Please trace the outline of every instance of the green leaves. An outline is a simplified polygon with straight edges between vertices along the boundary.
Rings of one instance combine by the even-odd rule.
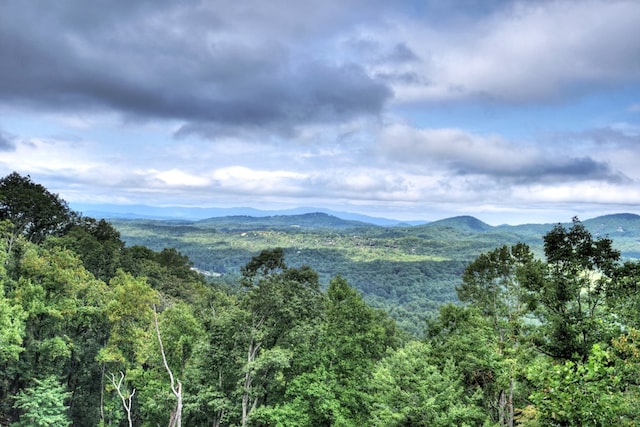
[[[605,298],[615,286],[613,282],[620,255],[611,245],[611,239],[594,239],[582,224],[574,217],[572,228],[567,229],[559,224],[545,236],[545,253],[547,260],[546,268],[536,280],[529,280],[523,283],[528,292],[529,305],[535,308],[534,313],[542,323],[536,341],[537,345],[545,352],[557,358],[574,361],[586,358],[589,351],[595,343],[609,341],[615,333],[608,323],[598,321],[609,317],[606,315]]]
[[[62,427],[71,425],[71,421],[67,414],[68,408],[65,404],[70,395],[65,389],[55,376],[48,376],[42,380],[34,379],[34,385],[17,394],[15,401],[14,407],[22,411],[19,422],[11,424],[12,427]]]
[[[29,176],[24,177],[14,172],[0,180],[0,220],[8,219],[13,224],[12,235],[23,235],[30,241],[38,243],[43,241],[49,235],[56,234],[61,232],[70,225],[73,215],[65,201],[60,199],[58,195],[50,193],[46,188],[39,184],[34,183]]]
[[[638,414],[637,407],[637,395],[627,393],[627,389],[609,351],[596,344],[592,348],[585,361],[572,361],[556,362],[541,358],[529,368],[527,376],[535,388],[530,398],[535,407],[535,411],[522,421],[525,426],[532,425],[601,426],[615,426],[632,425]]]
[[[479,396],[470,396],[465,393],[461,374],[451,361],[445,362],[442,368],[435,364],[430,357],[432,351],[427,344],[414,341],[393,352],[379,363],[374,373],[371,385],[374,394],[371,415],[371,425],[383,427],[400,426],[432,426],[437,427],[481,425],[487,417],[477,404]]]

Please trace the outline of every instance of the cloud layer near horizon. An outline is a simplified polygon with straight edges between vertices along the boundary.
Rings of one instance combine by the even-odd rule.
[[[162,205],[283,207],[313,205],[417,218],[459,213],[483,214],[508,222],[544,211],[587,214],[636,209],[640,202],[638,187],[640,154],[640,3],[633,1],[413,1],[389,2],[364,0],[291,2],[151,1],[97,1],[89,6],[77,0],[41,3],[7,0],[0,7],[0,173],[27,172],[72,202],[139,203]]]

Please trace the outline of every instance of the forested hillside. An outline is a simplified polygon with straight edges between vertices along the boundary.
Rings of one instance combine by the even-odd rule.
[[[466,265],[481,253],[506,244],[527,243],[536,255],[543,256],[543,236],[553,228],[553,224],[537,224],[493,227],[472,217],[455,217],[418,226],[381,227],[361,222],[347,221],[322,213],[300,215],[261,217],[240,216],[220,217],[197,221],[126,220],[116,219],[111,221],[128,245],[143,245],[158,251],[173,247],[189,257],[200,271],[217,276],[222,275],[221,280],[235,281],[242,266],[262,250],[278,247],[283,248],[288,263],[293,266],[311,265],[319,273],[321,285],[325,288],[333,276],[339,274],[362,293],[367,302],[390,313],[403,329],[417,335],[422,335],[425,320],[436,315],[441,304],[457,301],[455,290]],[[640,216],[623,214],[587,220],[584,225],[597,236],[610,236],[616,249],[621,250],[623,258],[640,258]]]
[[[453,426],[633,426],[640,417],[638,381],[640,370],[640,262],[623,259],[609,238],[595,234],[578,220],[549,228],[541,239],[540,254],[528,244],[508,241],[475,255],[462,269],[455,292],[461,304],[441,304],[419,338],[402,331],[385,311],[369,306],[344,276],[334,275],[324,287],[314,266],[291,264],[279,241],[298,238],[283,231],[241,231],[238,236],[274,244],[250,256],[234,277],[214,280],[195,271],[189,258],[174,248],[155,250],[139,245],[126,245],[117,229],[107,221],[84,217],[70,210],[67,203],[27,177],[14,173],[0,181],[0,425],[23,426]],[[415,239],[429,237],[433,243],[455,232],[470,238],[455,245],[461,253],[469,254],[501,233],[463,217],[468,230],[456,230],[451,221],[443,227],[404,229],[355,228],[344,234],[309,234],[323,245],[331,243],[372,264],[385,252],[391,257],[415,256],[414,263],[445,258],[442,248],[428,249]],[[194,224],[169,224],[170,236],[189,236]]]

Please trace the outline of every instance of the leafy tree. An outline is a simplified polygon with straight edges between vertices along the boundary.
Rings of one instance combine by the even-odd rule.
[[[202,327],[200,323],[195,317],[190,306],[182,302],[178,302],[165,308],[161,313],[157,313],[154,305],[154,341],[146,347],[147,357],[144,372],[140,374],[136,372],[138,385],[140,409],[140,416],[148,425],[164,424],[177,427],[183,425],[183,411],[187,386],[185,382],[185,373],[188,368],[196,346],[203,335]]]
[[[640,262],[627,261],[616,270],[611,285],[607,289],[607,305],[619,318],[625,325],[636,329],[640,328]]]
[[[496,391],[504,390],[504,385],[501,381],[501,373],[504,368],[502,363],[503,359],[498,352],[492,322],[481,314],[477,308],[471,307],[465,307],[449,304],[442,307],[438,316],[427,323],[426,342],[430,345],[432,360],[444,370],[447,361],[453,362],[462,375],[462,383],[468,396],[472,396],[480,389],[485,395],[485,404],[488,410],[492,410],[495,406],[495,395]]]
[[[626,387],[615,365],[610,351],[603,349],[599,344],[595,344],[585,360],[556,362],[543,358],[538,359],[528,370],[528,377],[535,387],[535,391],[531,394],[530,398],[534,406],[525,411],[520,421],[522,426],[617,426],[634,425],[638,415],[637,404],[637,395],[633,401],[625,391]]]
[[[612,241],[607,238],[594,239],[578,218],[574,218],[572,227],[568,229],[559,224],[544,236],[544,248],[547,261],[546,269],[539,268],[530,270],[523,281],[527,291],[526,300],[530,308],[538,317],[542,323],[536,341],[539,348],[547,354],[555,358],[574,361],[586,359],[592,346],[598,342],[607,342],[618,334],[610,316],[605,309],[605,298],[609,289],[614,288],[613,281],[620,253],[612,247]]]
[[[360,294],[341,277],[335,277],[329,284],[320,327],[309,351],[298,356],[306,359],[306,368],[289,381],[285,395],[286,399],[282,402],[260,411],[257,418],[265,425],[280,425],[315,426],[319,425],[356,426],[367,424],[371,400],[370,387],[375,364],[385,355],[388,349],[396,347],[399,343],[398,334],[394,323],[384,312],[369,307],[363,300]]]
[[[94,359],[102,365],[102,378],[114,378],[122,373],[124,378],[120,383],[125,390],[139,389],[146,384],[144,367],[150,355],[150,347],[154,342],[152,305],[158,303],[159,299],[157,292],[152,289],[144,279],[139,279],[119,270],[116,275],[109,283],[111,291],[111,297],[106,305],[106,314],[110,328],[109,338]],[[102,421],[119,418],[119,414],[110,414],[106,409],[104,396],[101,400],[104,406],[100,408]],[[123,401],[123,409],[128,413]],[[106,386],[102,381],[103,391]],[[113,391],[109,385],[108,391]]]
[[[36,243],[43,241],[48,235],[59,234],[71,224],[75,214],[71,212],[66,202],[57,195],[50,192],[42,185],[34,183],[29,176],[24,177],[14,172],[0,180],[0,220],[9,220],[12,224],[12,242],[19,235],[23,235],[29,240]]]
[[[26,315],[21,305],[16,303],[12,298],[8,298],[5,289],[5,283],[9,284],[10,280],[5,267],[11,254],[7,250],[7,239],[1,238],[5,233],[0,223],[0,364],[9,360],[17,360],[18,356],[24,350],[22,343],[25,331],[25,322]]]
[[[49,240],[51,245],[56,245],[71,249],[82,259],[84,267],[91,272],[97,278],[106,282],[115,276],[117,269],[121,267],[122,257],[125,250],[124,243],[120,238],[119,232],[109,223],[103,219],[99,220],[86,217],[80,217],[75,225],[71,226],[64,236]]]
[[[69,398],[70,394],[55,376],[49,376],[42,380],[34,379],[34,385],[17,394],[15,401],[15,407],[22,411],[19,421],[10,425],[17,427],[59,427],[71,425],[71,419],[67,416],[68,408],[64,402]]]
[[[168,297],[175,298],[196,305],[201,301],[206,299],[207,289],[203,276],[192,269],[192,264],[189,258],[174,249],[163,249],[159,253],[142,246],[133,246],[124,250],[121,265],[123,270],[136,277],[145,277],[151,287]]]
[[[13,394],[27,386],[32,378],[53,375],[63,379],[71,393],[70,412],[80,424],[88,419],[96,419],[99,406],[100,384],[94,380],[100,377],[99,366],[93,363],[95,356],[106,339],[108,333],[104,310],[108,293],[104,283],[97,280],[84,269],[78,257],[70,251],[55,247],[51,248],[25,243],[15,261],[20,276],[9,293],[14,305],[20,305],[24,314],[24,336],[22,344],[24,350],[15,364],[11,364],[6,370],[13,375],[7,392]]]
[[[450,358],[440,367],[430,359],[432,353],[425,342],[412,341],[402,348],[396,350],[380,361],[373,375],[372,384],[374,394],[370,426],[432,426],[437,427],[482,425],[486,420],[487,416],[477,404],[481,394],[467,395],[464,389],[463,378]]]
[[[540,261],[535,260],[530,248],[524,244],[520,243],[511,247],[503,246],[487,253],[483,253],[466,268],[462,278],[462,284],[456,289],[460,300],[479,310],[489,321],[494,334],[493,338],[499,362],[501,375],[497,375],[495,389],[496,389],[493,406],[497,409],[497,419],[503,425],[512,427],[514,423],[515,406],[514,399],[514,389],[519,366],[523,364],[521,358],[523,354],[522,345],[526,327],[524,317],[527,313],[527,307],[523,297],[525,293],[523,282],[530,272],[540,268]]]
[[[301,327],[311,320],[318,317],[320,312],[320,296],[318,276],[311,268],[289,269],[284,262],[284,253],[280,248],[272,251],[264,251],[250,261],[243,269],[243,284],[247,290],[242,296],[241,305],[247,310],[249,322],[244,332],[246,343],[246,361],[242,386],[242,426],[247,425],[250,413],[271,394],[276,393],[277,383],[272,381],[273,375],[284,370],[290,366],[291,348],[299,338],[299,332],[305,329]]]
[[[198,316],[202,324],[204,336],[194,344],[191,363],[185,368],[185,424],[190,425],[205,425],[209,423],[215,426],[232,425],[241,419],[241,407],[237,397],[237,381],[242,378],[246,355],[245,351],[246,339],[244,332],[249,315],[240,305],[236,296],[217,289],[210,297],[207,310],[203,310]]]

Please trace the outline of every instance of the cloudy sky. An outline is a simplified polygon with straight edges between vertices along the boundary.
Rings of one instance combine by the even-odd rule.
[[[92,204],[142,204],[158,206],[249,207],[268,209],[314,206],[395,218],[431,220],[468,213],[493,224],[567,221],[575,214],[584,219],[612,212],[640,212],[640,2],[619,0],[514,1],[504,0],[308,0],[296,2],[285,0],[204,1],[192,0],[70,0],[48,1],[3,0],[0,4],[0,174],[27,174],[77,207]]]

